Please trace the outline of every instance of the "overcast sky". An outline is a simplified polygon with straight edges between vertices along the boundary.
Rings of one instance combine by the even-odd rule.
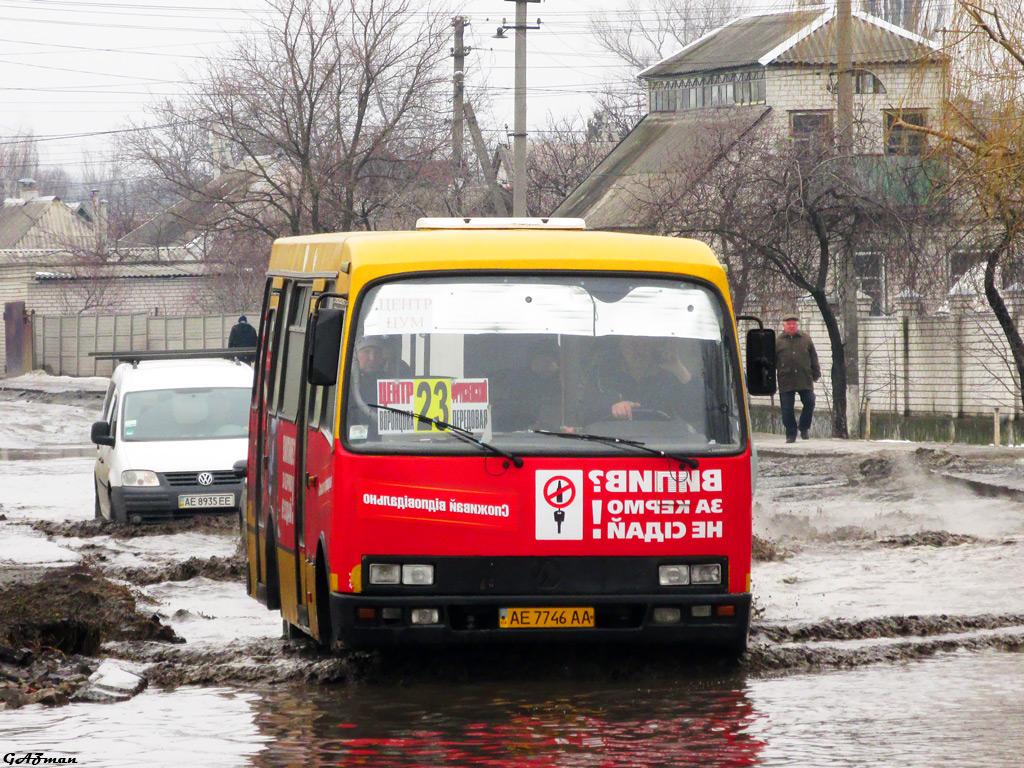
[[[81,173],[84,149],[98,159],[104,156],[110,132],[124,128],[128,119],[143,120],[147,103],[177,93],[205,58],[229,46],[234,38],[251,28],[253,18],[268,13],[264,0],[182,0],[176,4],[161,0],[0,0],[0,136],[27,129],[42,139],[42,162],[65,166],[75,177]],[[530,23],[541,17],[541,29],[528,32],[528,121],[531,127],[544,122],[548,113],[590,113],[590,92],[616,68],[616,59],[598,50],[589,34],[589,19],[594,11],[619,7],[622,0],[550,0],[529,5]],[[469,55],[467,90],[470,95],[486,80],[493,92],[494,108],[487,127],[495,129],[512,124],[513,39],[492,39],[503,17],[512,23],[516,4],[507,0],[473,0],[463,4],[451,2],[452,16],[460,9],[470,21],[465,42],[476,49]],[[767,6],[772,0],[759,0],[758,5]]]

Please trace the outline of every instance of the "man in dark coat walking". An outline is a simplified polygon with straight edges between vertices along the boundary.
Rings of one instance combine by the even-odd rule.
[[[258,333],[256,329],[247,322],[247,316],[240,316],[237,324],[232,327],[229,334],[228,343],[228,348],[255,348],[258,344]],[[242,357],[249,363],[256,358],[252,355],[246,355]]]
[[[802,439],[808,439],[815,402],[813,383],[820,379],[821,373],[817,353],[813,342],[807,334],[799,331],[799,321],[797,315],[787,315],[783,321],[783,333],[776,338],[776,357],[777,377],[783,423],[788,443],[795,442],[798,429]],[[795,415],[795,399],[798,394],[803,406],[798,424]]]

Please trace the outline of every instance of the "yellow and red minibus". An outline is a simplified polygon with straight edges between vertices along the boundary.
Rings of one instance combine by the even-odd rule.
[[[774,392],[774,333],[760,328],[749,331],[744,372],[725,272],[707,245],[685,239],[587,231],[580,219],[420,219],[415,231],[324,234],[280,239],[272,246],[252,400],[244,520],[250,594],[282,614],[288,630],[307,633],[327,647],[486,640],[646,640],[703,643],[738,652],[745,650],[750,619],[751,505],[756,459],[750,437],[744,380],[754,394]]]

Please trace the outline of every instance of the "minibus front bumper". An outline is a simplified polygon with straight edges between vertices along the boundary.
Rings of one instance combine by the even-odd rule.
[[[330,604],[334,636],[351,647],[375,647],[432,643],[564,641],[680,643],[715,646],[729,653],[745,650],[750,621],[751,594],[691,594],[571,595],[443,596],[439,595],[379,596],[331,593]],[[529,627],[507,628],[499,626],[501,611],[517,608],[581,608],[593,610],[593,627]],[[437,613],[437,623],[413,623],[414,611],[431,618],[433,608]]]

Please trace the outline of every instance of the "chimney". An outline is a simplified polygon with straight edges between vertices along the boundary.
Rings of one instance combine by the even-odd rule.
[[[18,197],[23,200],[27,201],[37,198],[39,195],[35,180],[30,178],[23,178],[18,180]]]

